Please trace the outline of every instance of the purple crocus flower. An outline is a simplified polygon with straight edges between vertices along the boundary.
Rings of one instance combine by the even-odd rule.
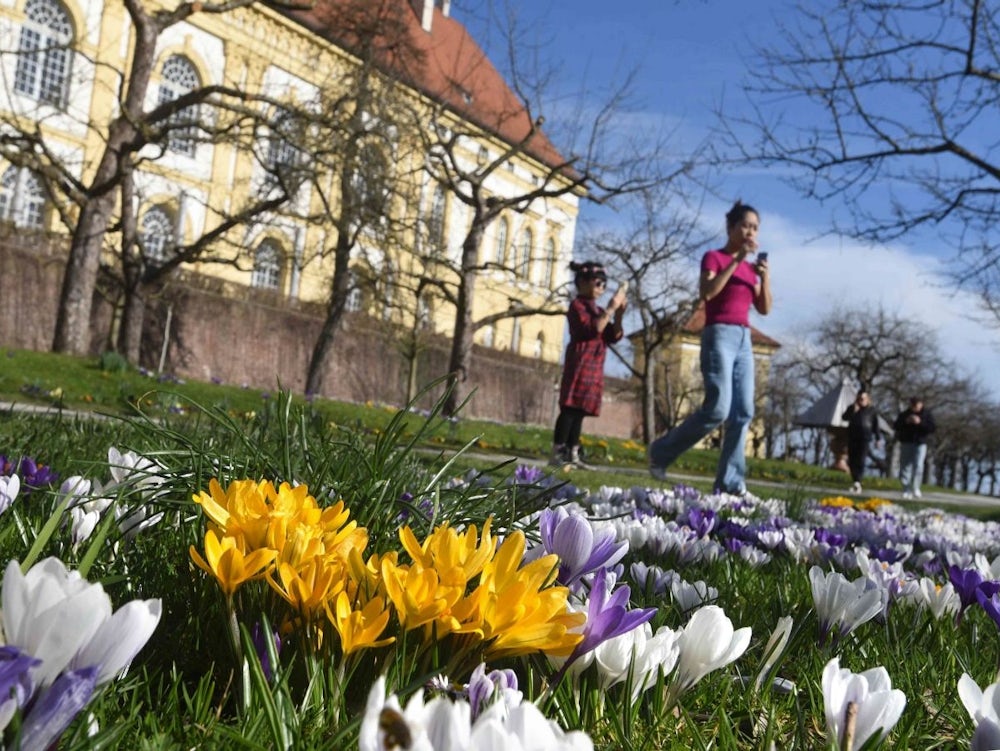
[[[538,467],[530,465],[518,465],[515,469],[513,480],[514,484],[519,485],[533,485],[539,482],[544,476],[544,472]]]
[[[485,663],[481,663],[473,672],[466,689],[471,709],[471,720],[475,720],[496,695],[502,698],[513,692],[519,698],[517,675],[511,669],[495,670],[486,673]]]
[[[251,635],[251,639],[265,677],[268,681],[272,680],[273,674],[273,666],[271,665],[270,654],[267,644],[265,630],[259,621],[254,624]],[[274,651],[276,655],[280,655],[282,644],[279,633],[272,631],[274,646]]]
[[[1000,627],[1000,582],[996,581],[985,581],[977,589],[975,594],[977,600],[999,629]]]
[[[977,602],[976,592],[985,580],[983,574],[978,570],[974,568],[965,569],[951,564],[947,569],[949,579],[960,598],[961,604],[957,619],[960,620],[966,609]]]
[[[657,611],[656,607],[633,610],[626,609],[630,599],[630,588],[626,585],[621,585],[613,593],[609,592],[606,569],[602,568],[597,571],[591,589],[583,640],[579,643],[553,680],[553,685],[557,684],[568,667],[577,659],[606,641],[628,632],[651,620]]]
[[[560,584],[571,588],[578,584],[582,578],[603,567],[609,567],[621,560],[628,550],[628,541],[617,541],[613,530],[609,529],[596,533],[590,522],[580,514],[571,514],[561,507],[556,509],[544,509],[540,518],[540,529],[543,547],[547,554],[556,554],[559,559],[559,570],[557,578]]]
[[[38,749],[46,749],[52,746],[81,711],[86,707],[93,695],[99,670],[97,665],[76,670],[64,672],[47,688],[37,697],[26,717],[21,730],[21,748]]]
[[[711,509],[693,508],[688,511],[686,522],[687,526],[694,530],[698,538],[702,538],[708,535],[715,527],[717,519],[717,515],[715,511]]]
[[[42,661],[22,652],[14,646],[0,646],[0,715],[2,715],[4,706],[8,701],[15,701],[17,707],[23,707],[35,688],[29,671],[34,667],[40,665]],[[4,726],[0,724],[0,732]]]
[[[835,533],[824,528],[817,528],[814,532],[814,536],[817,542],[824,543],[832,547],[843,547],[847,541],[846,535]]]

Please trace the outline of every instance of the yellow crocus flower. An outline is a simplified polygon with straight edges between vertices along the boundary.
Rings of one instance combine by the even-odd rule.
[[[346,592],[340,592],[336,597],[334,610],[326,607],[327,616],[339,634],[343,653],[347,655],[361,649],[381,647],[394,642],[396,637],[379,639],[389,621],[390,611],[385,600],[379,597],[373,598],[359,611],[352,610],[350,600]]]
[[[344,590],[346,583],[345,568],[338,562],[316,557],[303,562],[300,566],[296,567],[284,562],[278,564],[277,571],[280,583],[269,574],[266,578],[271,587],[307,622],[313,621],[323,610],[327,601]]]
[[[487,520],[484,525],[481,541],[475,525],[471,525],[464,533],[460,534],[446,524],[439,526],[426,539],[422,545],[418,542],[409,526],[403,527],[399,534],[402,545],[414,562],[426,568],[436,568],[440,571],[449,570],[457,566],[461,568],[465,579],[469,580],[480,574],[484,566],[495,554],[495,542],[490,532],[491,520]]]
[[[454,630],[461,626],[448,614],[461,597],[466,587],[451,586],[443,584],[437,570],[416,565],[410,566],[398,566],[387,558],[381,561],[382,579],[387,594],[395,608],[401,625],[406,631],[436,622],[441,624],[438,630],[439,636]]]
[[[237,538],[230,536],[224,536],[220,539],[214,530],[209,530],[205,536],[205,558],[202,557],[194,546],[190,547],[189,552],[194,562],[205,571],[216,578],[227,597],[231,597],[243,583],[263,575],[276,556],[276,551],[269,549],[257,549],[246,555]]]

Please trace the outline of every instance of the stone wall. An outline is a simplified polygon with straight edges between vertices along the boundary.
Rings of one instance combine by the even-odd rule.
[[[269,389],[283,388],[302,393],[309,359],[323,320],[322,307],[201,275],[179,275],[177,280],[150,296],[146,313],[141,364],[155,371],[164,357],[164,371],[182,377]],[[0,346],[47,351],[51,345],[66,252],[58,239],[0,232],[0,272],[4,287],[0,299]],[[559,366],[475,345],[470,379],[475,390],[462,413],[470,417],[552,426],[557,413]],[[398,404],[405,403],[407,364],[383,328],[365,314],[347,313],[323,388],[323,396],[357,402],[371,401]],[[586,420],[585,433],[621,437],[636,435],[640,411],[628,382],[609,378],[601,417]],[[450,341],[443,337],[434,337],[418,358],[419,383],[425,384],[446,373]],[[94,305],[92,351],[96,356],[111,342],[112,305],[99,296]],[[435,394],[423,398],[428,407]]]

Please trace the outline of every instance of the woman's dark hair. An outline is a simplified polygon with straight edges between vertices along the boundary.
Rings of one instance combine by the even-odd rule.
[[[582,263],[572,262],[569,265],[570,270],[574,272],[574,280],[607,279],[607,275],[605,270],[603,264],[595,261],[587,261]]]
[[[759,212],[752,206],[743,203],[738,199],[733,205],[731,209],[725,214],[727,230],[742,222],[745,217],[748,213],[755,213],[759,218]]]

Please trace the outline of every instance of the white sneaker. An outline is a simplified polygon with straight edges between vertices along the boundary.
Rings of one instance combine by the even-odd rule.
[[[919,489],[915,489],[913,493],[914,497],[918,499],[922,498],[922,494],[920,490]]]
[[[913,498],[913,494],[909,492],[904,492],[902,495],[903,500],[912,500]]]
[[[667,479],[666,468],[653,464],[649,464],[649,472],[652,477],[657,480],[662,481],[666,481]]]
[[[860,482],[854,482],[851,487],[851,493],[862,493],[862,487]]]

